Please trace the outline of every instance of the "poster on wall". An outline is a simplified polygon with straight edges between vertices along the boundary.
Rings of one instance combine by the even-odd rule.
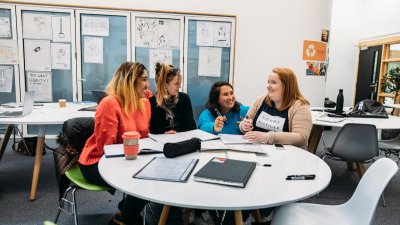
[[[17,41],[15,40],[0,40],[0,64],[18,64],[18,56]]]
[[[0,92],[2,92],[11,93],[12,91],[13,73],[13,66],[0,66]]]
[[[109,36],[109,19],[105,17],[104,17],[82,16],[81,24],[82,30],[82,35],[103,36]]]
[[[48,40],[33,40],[25,39],[24,42],[25,70],[30,71],[51,71],[51,60],[50,45],[50,41]]]
[[[70,17],[66,16],[53,16],[52,19],[52,41],[55,42],[71,42],[71,36],[70,21]]]
[[[328,43],[329,41],[329,30],[327,29],[322,29],[321,32],[321,41],[324,42]]]
[[[325,76],[326,74],[327,69],[327,65],[326,63],[316,62],[306,62],[306,75],[311,76]]]
[[[303,45],[303,55],[302,59],[305,60],[310,61],[314,61],[325,62],[327,57],[327,43],[323,42],[313,41],[308,40],[304,40]]]
[[[150,18],[136,18],[135,31],[135,38],[136,42],[135,43],[136,47],[152,48],[156,48],[158,44],[157,43],[157,35],[158,23],[158,19]]]
[[[28,91],[35,91],[35,101],[50,102],[52,102],[52,83],[51,72],[27,72],[27,87]]]
[[[70,44],[52,43],[51,44],[52,64],[52,69],[66,70],[70,70],[71,68]]]
[[[230,44],[231,24],[229,23],[215,22],[214,25],[214,46],[221,47],[230,47]]]
[[[173,48],[178,49],[180,43],[179,20],[169,19],[160,19],[158,20],[157,39],[157,47],[160,48]]]
[[[213,46],[214,42],[214,38],[213,34],[214,30],[214,26],[213,22],[203,21],[197,21],[197,25],[196,34],[197,34],[196,38],[196,42],[197,46]]]
[[[0,17],[0,37],[3,38],[10,38],[11,36],[11,27],[10,18],[6,17]]]
[[[203,47],[199,47],[199,57],[198,72],[198,76],[220,77],[221,70],[221,66],[222,48]]]
[[[23,13],[22,17],[23,29],[23,38],[38,39],[44,39],[51,40],[52,38],[52,33],[51,16],[49,15],[33,13]]]
[[[172,64],[172,50],[160,49],[150,49],[149,54],[149,59],[150,71],[149,78],[154,79],[155,77],[155,66],[157,62],[161,63]]]
[[[92,63],[103,64],[103,38],[93,37],[84,37],[84,63]]]

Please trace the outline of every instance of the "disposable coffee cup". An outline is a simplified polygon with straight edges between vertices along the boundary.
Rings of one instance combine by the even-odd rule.
[[[140,134],[136,131],[129,131],[127,132],[126,132],[122,135],[123,141],[124,154],[126,159],[128,160],[137,159],[137,157],[139,150],[139,142]]]
[[[62,108],[66,107],[66,99],[59,99],[59,107]]]

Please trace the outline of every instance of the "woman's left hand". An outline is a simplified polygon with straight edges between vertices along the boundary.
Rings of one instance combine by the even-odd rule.
[[[168,130],[170,131],[166,131],[165,134],[174,134],[178,133],[174,130]]]
[[[266,132],[254,131],[250,131],[246,133],[245,133],[243,138],[246,140],[248,140],[250,142],[267,142],[268,138],[268,133]]]

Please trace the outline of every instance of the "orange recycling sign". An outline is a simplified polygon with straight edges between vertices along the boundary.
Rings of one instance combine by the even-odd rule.
[[[319,61],[324,62],[326,61],[327,43],[323,42],[314,41],[304,40],[303,47],[303,55],[302,59],[304,60],[311,61]]]

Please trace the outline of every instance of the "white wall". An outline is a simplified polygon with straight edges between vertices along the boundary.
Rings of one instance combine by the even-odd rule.
[[[379,38],[382,38],[394,35],[400,35],[400,19],[398,18],[400,7],[400,1],[396,0],[333,0],[332,9],[331,37],[330,46],[330,61],[326,86],[326,96],[335,101],[339,88],[344,88],[344,105],[353,105],[353,101],[355,96],[355,86],[358,61],[358,48],[354,46],[362,41]]]
[[[298,76],[301,90],[313,105],[322,105],[325,89],[324,77],[305,77],[305,62],[301,60],[303,40],[319,40],[322,28],[330,28],[331,0],[262,0],[239,0],[235,1],[229,0],[201,0],[188,0],[184,1],[176,0],[112,0],[88,0],[84,1],[76,0],[26,0],[22,2],[95,6],[129,8],[155,10],[160,10],[225,14],[232,14],[237,15],[237,25],[236,56],[234,86],[238,99],[245,104],[251,104],[257,96],[266,93],[267,75],[273,68],[279,66],[292,68]]]

